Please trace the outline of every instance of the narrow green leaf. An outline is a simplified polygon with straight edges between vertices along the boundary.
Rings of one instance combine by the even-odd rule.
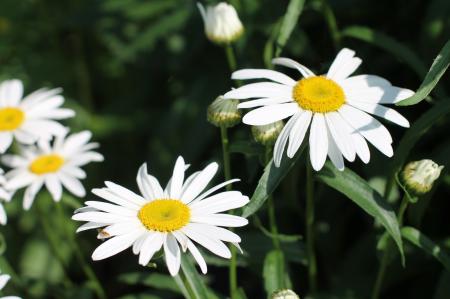
[[[290,0],[288,7],[281,25],[280,32],[276,41],[277,47],[275,52],[275,56],[280,55],[282,50],[286,44],[298,21],[300,15],[303,9],[304,4],[305,0]]]
[[[261,177],[248,205],[243,208],[242,216],[246,218],[251,215],[255,213],[263,204],[267,199],[269,195],[273,192],[287,174],[292,167],[300,156],[306,146],[303,144],[292,159],[285,157],[282,160],[280,167],[274,167],[273,159],[269,162],[265,168],[263,175]]]
[[[409,241],[435,258],[450,272],[450,256],[444,252],[442,248],[431,240],[418,230],[412,227],[402,227],[401,232],[402,236]]]
[[[253,216],[254,220],[253,222],[255,226],[261,230],[263,234],[272,239],[272,238],[276,238],[281,242],[289,243],[296,242],[303,239],[303,236],[299,235],[288,235],[280,233],[274,234],[273,234],[267,229],[263,226],[260,220],[257,216]]]
[[[285,287],[286,276],[285,265],[285,261],[283,252],[279,250],[271,250],[266,256],[264,262],[263,275],[264,279],[264,283],[265,289],[269,297],[274,291],[281,289]]]
[[[236,299],[248,299],[248,297],[246,295],[244,290],[242,289],[244,288],[239,288],[234,292],[234,296],[232,296]]]
[[[190,287],[194,293],[197,298],[211,298],[208,294],[207,288],[192,262],[190,261],[186,255],[182,255],[181,260],[181,268],[184,273],[186,277]]]
[[[390,170],[390,181],[392,182],[394,179],[396,174],[401,168],[405,162],[408,157],[411,150],[418,141],[430,128],[434,124],[438,121],[444,116],[450,112],[450,99],[445,99],[438,102],[430,109],[421,115],[406,132],[400,141],[393,158],[391,163]],[[389,191],[393,187],[389,185],[385,188]]]
[[[437,84],[442,76],[445,72],[450,64],[450,39],[444,46],[439,53],[435,59],[423,81],[419,88],[413,96],[400,102],[395,105],[399,106],[406,106],[413,105],[418,103],[427,97]]]
[[[355,38],[364,41],[381,48],[385,50],[395,56],[395,57],[409,66],[421,77],[425,75],[427,70],[425,66],[417,55],[409,48],[405,45],[397,41],[391,37],[383,33],[379,32],[367,27],[361,26],[352,26],[346,28],[341,32],[341,36]]]
[[[317,173],[317,177],[326,184],[347,196],[351,200],[364,210],[365,212],[374,217],[385,227],[387,231],[392,237],[396,243],[403,260],[404,258],[403,246],[398,222],[394,211],[384,198],[364,180],[356,174],[346,167],[344,171],[338,171],[328,160],[321,171]]]

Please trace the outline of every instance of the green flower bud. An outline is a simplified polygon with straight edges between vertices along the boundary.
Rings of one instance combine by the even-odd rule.
[[[209,105],[207,112],[207,120],[214,125],[218,127],[227,127],[225,128],[233,127],[241,121],[241,112],[237,108],[239,101],[231,99],[225,99],[220,95],[213,103]]]
[[[296,293],[289,289],[282,289],[284,290],[279,290],[274,292],[271,296],[270,298],[273,299],[300,299],[298,295]]]
[[[267,125],[257,126],[252,126],[252,134],[255,140],[265,146],[269,146],[273,145],[276,141],[278,137],[284,126],[284,125],[283,121],[278,121]]]
[[[434,181],[436,181],[440,175],[443,166],[440,166],[428,158],[423,160],[410,162],[406,165],[400,176],[402,182],[407,190],[412,194],[417,196],[424,195],[432,189]]]

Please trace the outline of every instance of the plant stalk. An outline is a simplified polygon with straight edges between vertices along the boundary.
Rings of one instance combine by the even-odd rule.
[[[314,182],[312,166],[308,160],[306,166],[306,215],[305,219],[306,233],[306,246],[308,261],[308,275],[310,287],[310,292],[314,294],[317,290],[317,269],[316,258],[314,248],[315,237],[314,232]]]

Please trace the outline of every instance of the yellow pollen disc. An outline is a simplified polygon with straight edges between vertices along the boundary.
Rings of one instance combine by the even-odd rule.
[[[315,76],[313,77],[305,78],[298,81],[293,90],[293,97],[300,107],[305,110],[309,110],[316,113],[325,113],[338,110],[345,102],[345,95],[343,89],[334,81],[323,76]]]
[[[1,109],[0,110],[0,131],[9,131],[13,130],[17,128],[23,123],[25,116],[22,110],[21,110],[17,108],[3,108]]]
[[[47,154],[49,155],[44,155],[40,156],[37,158],[30,164],[29,169],[31,172],[39,175],[58,171],[64,163],[64,159],[60,156],[55,154]]]
[[[190,219],[190,208],[185,204],[178,200],[172,199],[157,199],[148,203],[141,208],[138,213],[138,217],[144,226],[149,230],[163,232],[170,232],[178,230],[188,224]]]

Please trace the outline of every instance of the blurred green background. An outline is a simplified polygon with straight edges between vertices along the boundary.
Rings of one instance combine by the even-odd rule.
[[[203,23],[194,1],[179,0],[0,0],[0,79],[18,78],[24,81],[27,93],[44,86],[63,87],[68,106],[77,110],[77,116],[66,123],[75,131],[90,129],[101,144],[100,152],[105,155],[105,162],[87,166],[88,176],[84,183],[87,189],[101,186],[105,180],[111,180],[137,191],[135,176],[140,165],[147,160],[151,172],[166,182],[179,153],[196,169],[221,158],[219,130],[206,122],[206,110],[209,103],[232,86],[223,48],[210,43],[204,36]],[[436,55],[450,36],[450,0],[375,1],[337,0],[327,2],[307,0],[297,25],[282,53],[319,72],[325,72],[340,47],[352,48],[364,61],[358,72],[383,76],[398,86],[417,89]],[[21,209],[21,192],[7,207],[9,217],[8,225],[0,228],[7,244],[5,256],[17,273],[3,294],[19,294],[26,298],[95,298],[74,257],[75,252],[67,244],[68,234],[63,225],[74,231],[76,223],[57,216],[55,205],[44,191],[31,211],[25,212]],[[324,298],[369,298],[377,268],[375,243],[382,229],[348,199],[329,188],[319,187],[317,198],[319,280]],[[159,258],[157,270],[138,266],[137,257],[128,250],[105,261],[91,262],[110,298],[172,299],[181,298]],[[245,27],[245,34],[235,45],[238,67],[265,67],[272,49],[271,43],[290,1],[272,0],[230,0],[235,6]],[[397,259],[390,267],[383,298],[421,298],[450,299],[450,277],[436,261],[407,245],[407,262],[405,270]],[[450,245],[449,195],[450,178],[446,172],[431,196],[414,205],[407,217],[407,222],[414,225],[448,249]],[[248,227],[239,230],[245,255],[240,257],[239,281],[250,299],[265,297],[261,260],[271,248],[271,241],[257,226],[252,218]],[[300,164],[295,167],[275,193],[276,207],[281,233],[303,235],[304,167]],[[232,129],[233,175],[243,180],[234,186],[250,196],[262,171],[259,155],[264,149],[256,144],[244,148],[237,146],[252,139],[249,127],[241,125]],[[450,168],[449,118],[439,121],[415,147],[407,160],[430,158]],[[294,289],[302,296],[307,290],[303,243],[283,243]],[[371,148],[372,159],[368,167],[359,162],[347,165],[382,190],[387,159]],[[227,270],[225,261],[210,257],[207,279],[211,288],[221,294],[227,294]],[[43,234],[39,217],[48,217],[65,262],[63,266],[56,259]],[[93,231],[75,236],[87,259],[99,243]],[[420,105],[397,109],[412,122],[433,105],[424,101]],[[68,216],[84,200],[65,195],[63,206]],[[433,94],[434,99],[445,98],[450,91],[447,74]],[[404,133],[404,129],[387,124],[394,138],[394,147]],[[262,224],[267,223],[262,209],[259,213]],[[394,206],[398,199],[398,193],[390,197]],[[336,18],[337,28],[333,29],[332,15]],[[40,205],[44,214],[39,214],[35,205]],[[221,173],[215,179],[223,180]]]

